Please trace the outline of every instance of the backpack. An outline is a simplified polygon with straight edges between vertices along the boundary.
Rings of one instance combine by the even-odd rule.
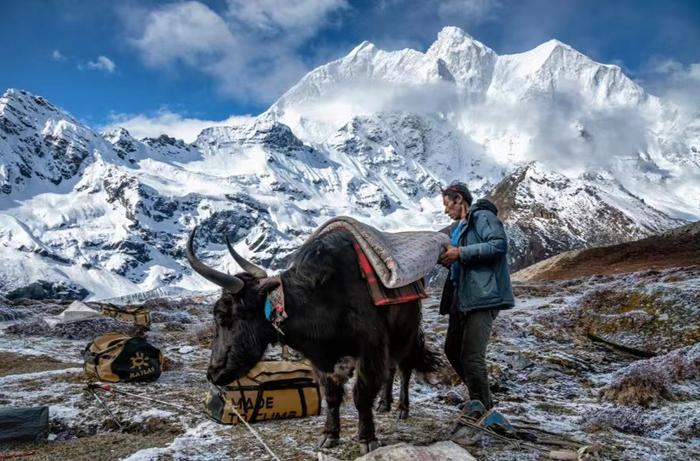
[[[142,337],[131,337],[122,333],[112,332],[99,336],[87,345],[83,352],[84,364],[84,370],[88,378],[106,382],[120,382],[149,381],[158,379],[161,373],[164,359],[160,350],[150,344]]]

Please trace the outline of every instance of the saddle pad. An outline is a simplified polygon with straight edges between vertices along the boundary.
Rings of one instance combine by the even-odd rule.
[[[340,216],[332,219],[321,225],[307,240],[310,241],[325,233],[337,230],[346,230],[352,234],[366,256],[382,284],[388,288],[397,288],[406,286],[423,278],[437,263],[443,248],[451,243],[449,237],[445,234],[434,231],[414,231],[390,233],[380,231],[373,227],[346,216]]]

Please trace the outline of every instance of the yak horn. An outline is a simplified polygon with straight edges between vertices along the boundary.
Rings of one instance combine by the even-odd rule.
[[[236,252],[230,242],[228,236],[225,237],[228,249],[230,253],[238,265],[245,271],[251,274],[257,278],[265,278],[268,276],[265,270],[250,262],[245,259]]]
[[[193,245],[194,237],[198,226],[195,226],[190,233],[188,239],[186,247],[186,257],[193,270],[211,282],[223,288],[232,293],[237,293],[243,288],[244,282],[238,277],[223,273],[205,265],[194,255]]]

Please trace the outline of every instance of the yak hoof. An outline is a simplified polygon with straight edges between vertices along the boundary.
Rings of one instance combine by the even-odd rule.
[[[363,455],[375,450],[381,446],[378,440],[377,441],[376,439],[366,443],[362,442],[361,441],[360,446],[361,454]]]
[[[319,443],[319,448],[331,448],[335,447],[339,445],[339,437],[331,434],[324,434]]]
[[[403,420],[408,419],[409,415],[409,410],[407,409],[400,409],[399,411],[398,418],[399,420]]]
[[[385,413],[391,411],[391,403],[383,400],[380,400],[377,405],[376,407],[376,411],[381,413]]]

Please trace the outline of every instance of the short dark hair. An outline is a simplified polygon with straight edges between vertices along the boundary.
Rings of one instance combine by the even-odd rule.
[[[442,196],[448,198],[453,201],[459,196],[470,206],[471,206],[473,199],[472,195],[467,186],[463,182],[455,181],[446,187],[441,189]]]

